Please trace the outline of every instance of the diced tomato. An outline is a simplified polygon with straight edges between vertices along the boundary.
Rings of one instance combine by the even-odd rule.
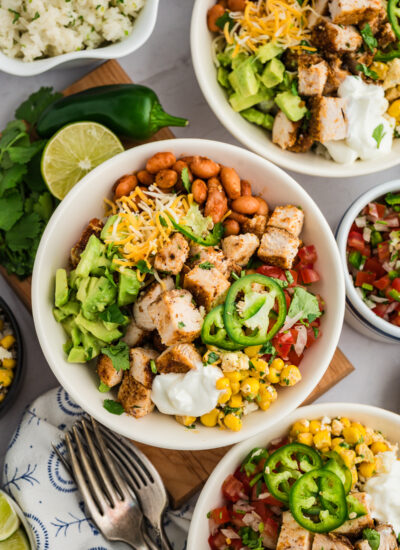
[[[230,514],[226,506],[225,506],[214,509],[210,512],[210,516],[214,522],[218,525],[221,525],[228,522],[230,519]]]
[[[385,214],[386,208],[384,204],[376,203],[371,203],[369,204],[368,205],[368,215],[372,217],[374,221],[378,220],[383,218]]]
[[[366,260],[363,270],[371,272],[376,273],[377,277],[382,277],[385,273],[385,271],[380,262],[375,258],[369,258]]]
[[[273,277],[282,280],[286,280],[284,270],[278,267],[267,265],[262,265],[257,269],[257,273],[270,277]]]
[[[316,249],[314,245],[308,245],[310,246],[306,246],[299,249],[298,254],[300,260],[303,265],[310,264],[314,264],[317,260],[317,253]]]
[[[377,304],[376,307],[371,310],[376,314],[376,315],[383,318],[387,310],[388,306],[387,304]]]
[[[393,228],[395,229],[400,225],[399,220],[399,215],[394,213],[395,214],[390,214],[384,218],[387,221],[392,222],[388,225]]]
[[[279,525],[275,518],[275,516],[271,510],[270,511],[269,505],[265,504],[261,502],[257,502],[253,504],[256,513],[260,516],[264,525],[264,531],[267,531],[268,534],[276,540],[278,535]]]
[[[306,348],[308,348],[312,346],[312,345],[317,339],[321,334],[321,332],[319,328],[314,326],[311,326],[307,327],[307,337]]]
[[[273,340],[273,344],[277,351],[279,356],[284,359],[288,359],[288,354],[292,346],[295,342],[292,332],[293,331],[289,331],[285,333],[279,333],[275,336]]]
[[[385,275],[373,283],[373,284],[377,289],[382,290],[386,289],[390,284],[390,278],[386,275]]]
[[[243,469],[243,472],[240,465],[235,471],[234,473],[234,477],[240,481],[243,485],[245,494],[250,495],[251,491],[250,483],[251,479],[251,477],[247,476],[246,472]]]
[[[246,515],[240,512],[235,512],[233,509],[231,512],[231,521],[234,525],[236,527],[239,529],[245,526],[245,524],[243,521],[243,516]]]
[[[275,506],[282,507],[283,503],[272,496],[269,492],[267,487],[265,483],[263,482],[260,489],[258,491],[257,484],[252,487],[251,502],[253,506],[255,502],[256,503],[262,503],[267,504],[271,506]],[[268,492],[269,496],[261,499],[258,496]]]
[[[363,228],[359,228],[355,223],[354,221],[350,229],[351,232],[357,232],[361,234],[362,236],[363,232]]]
[[[299,366],[301,362],[304,357],[304,353],[302,353],[299,357],[294,350],[295,349],[291,349],[288,354],[287,356],[287,360],[289,361],[291,365]]]
[[[222,492],[224,497],[228,500],[232,502],[237,502],[241,497],[244,492],[244,487],[242,482],[237,479],[234,475],[230,474],[225,480],[222,486]]]
[[[212,550],[225,550],[227,547],[226,542],[226,538],[221,532],[217,532],[216,534],[210,536],[208,540],[208,543],[211,549]]]
[[[371,284],[375,281],[376,277],[376,274],[371,272],[358,271],[357,274],[356,278],[355,285],[360,287],[364,284]]]
[[[396,277],[392,282],[392,286],[396,291],[400,292],[400,278]]]
[[[300,270],[300,274],[303,282],[304,284],[308,284],[316,282],[320,280],[320,277],[318,273],[314,269],[308,268],[304,268]]]
[[[388,260],[390,257],[389,241],[384,241],[386,242],[379,243],[378,246],[378,257],[379,259],[382,263]]]
[[[348,238],[348,246],[352,248],[361,252],[363,251],[365,244],[365,242],[362,235],[361,234],[354,231],[350,231]]]

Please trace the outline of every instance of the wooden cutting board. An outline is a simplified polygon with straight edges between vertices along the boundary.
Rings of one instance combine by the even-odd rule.
[[[160,473],[170,494],[172,507],[180,507],[188,498],[196,493],[207,479],[218,462],[227,451],[228,447],[218,449],[194,452],[165,450],[145,445],[137,444],[152,461]],[[133,82],[116,61],[108,61],[66,89],[63,94],[67,95],[100,85]],[[354,370],[353,366],[338,348],[328,369],[318,385],[303,404],[309,404],[322,395]],[[14,276],[9,276],[1,266],[0,272],[19,296],[27,308],[31,309],[31,278],[21,281]],[[173,133],[166,128],[161,130],[148,141],[155,141],[173,138]],[[144,142],[124,141],[125,148],[129,148]]]

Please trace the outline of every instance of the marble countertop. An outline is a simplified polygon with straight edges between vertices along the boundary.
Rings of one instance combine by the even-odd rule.
[[[182,137],[206,138],[240,145],[223,127],[208,107],[197,84],[191,62],[189,35],[192,0],[161,0],[157,26],[149,41],[138,51],[120,61],[121,65],[135,82],[151,86],[158,94],[166,110],[176,115],[186,116],[191,120],[188,129],[175,129],[175,135]],[[352,401],[378,406],[400,413],[400,358],[398,346],[381,344],[365,338],[344,324],[339,346],[356,368],[356,371],[323,396],[319,401]],[[12,308],[19,322],[25,340],[27,372],[17,403],[0,419],[0,469],[8,443],[24,408],[36,397],[57,383],[40,350],[31,316],[3,279],[0,278],[0,294]],[[398,167],[377,174],[349,179],[327,179],[291,174],[315,199],[333,229],[350,203],[363,192],[376,185],[399,177],[400,171]],[[52,86],[61,90],[94,67],[89,67],[55,70],[42,75],[24,79],[0,73],[0,87],[2,99],[0,110],[0,129],[13,117],[14,110],[29,94],[42,86]]]

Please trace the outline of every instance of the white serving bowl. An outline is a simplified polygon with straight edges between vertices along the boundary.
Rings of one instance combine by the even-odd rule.
[[[400,180],[394,180],[377,186],[360,196],[346,211],[338,225],[336,232],[336,237],[339,250],[345,278],[346,294],[346,303],[345,320],[356,330],[366,336],[378,341],[388,343],[400,343],[400,328],[386,321],[375,314],[363,301],[356,291],[352,277],[348,269],[346,251],[348,234],[355,219],[361,211],[368,203],[372,202],[390,192],[400,192]]]
[[[49,70],[62,65],[63,68],[82,66],[96,60],[108,60],[123,57],[132,53],[141,47],[148,39],[152,33],[156,22],[159,0],[146,0],[146,3],[136,19],[131,34],[119,42],[103,47],[72,52],[48,58],[35,60],[31,62],[25,62],[19,59],[12,58],[7,56],[0,51],[0,70],[7,73],[18,76],[31,76],[43,73]]]
[[[293,423],[304,418],[309,419],[318,419],[326,416],[331,418],[339,416],[344,416],[381,431],[389,441],[400,444],[400,416],[386,410],[362,404],[334,403],[323,403],[299,408],[283,419],[279,424],[263,431],[254,437],[232,448],[218,464],[208,479],[197,502],[191,522],[188,539],[187,550],[210,550],[207,540],[209,536],[209,521],[206,514],[213,509],[223,504],[223,498],[221,492],[222,483],[228,475],[233,473],[252,449],[256,447],[265,447],[271,441],[285,436]]]
[[[363,161],[357,161],[352,164],[340,164],[311,152],[300,154],[282,150],[279,146],[273,144],[269,133],[246,120],[232,109],[224,91],[217,81],[217,76],[211,53],[211,46],[214,35],[208,30],[206,19],[208,9],[215,4],[217,0],[196,0],[193,10],[191,25],[191,48],[193,65],[199,85],[207,102],[220,121],[232,135],[248,148],[287,170],[291,170],[301,173],[328,178],[353,177],[381,171],[396,165],[400,163],[400,140],[395,140],[391,153],[378,159]]]
[[[36,257],[32,285],[33,314],[38,337],[46,358],[56,377],[77,403],[97,420],[120,434],[150,445],[184,450],[214,448],[232,444],[256,434],[279,420],[302,403],[315,387],[327,368],[337,345],[342,325],[345,297],[343,276],[338,252],[332,232],[318,207],[305,191],[289,176],[280,169],[256,155],[238,147],[218,142],[196,139],[175,139],[142,145],[127,151],[111,159],[91,172],[72,190],[55,211],[45,231]],[[178,155],[204,155],[218,162],[235,168],[242,177],[252,182],[254,191],[261,194],[272,205],[292,204],[301,205],[305,213],[305,224],[302,236],[305,242],[316,246],[319,256],[316,267],[321,275],[321,281],[315,285],[315,290],[324,297],[327,311],[322,320],[323,337],[308,351],[301,365],[303,380],[299,384],[279,392],[278,399],[267,412],[257,411],[245,419],[243,429],[239,432],[201,427],[195,430],[186,430],[171,417],[154,412],[138,421],[126,415],[115,416],[107,412],[102,405],[105,395],[97,392],[98,379],[93,367],[67,363],[62,347],[65,341],[65,335],[60,324],[56,323],[52,313],[55,271],[58,267],[67,267],[70,250],[91,218],[101,215],[103,211],[103,198],[108,196],[115,181],[124,174],[140,169],[145,165],[147,159],[158,151],[171,151]]]

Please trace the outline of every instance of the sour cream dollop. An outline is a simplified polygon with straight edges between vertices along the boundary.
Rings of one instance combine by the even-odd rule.
[[[388,102],[384,95],[383,87],[366,83],[358,76],[347,76],[338,89],[338,96],[346,100],[345,113],[348,125],[347,136],[346,140],[330,141],[323,144],[336,162],[344,164],[354,162],[357,158],[368,160],[382,156],[391,152],[395,122],[393,118],[384,115],[388,107]]]
[[[364,489],[372,498],[372,516],[381,522],[391,524],[397,536],[400,534],[400,460],[397,460],[395,452],[388,451],[379,455],[382,459],[382,463],[381,472],[369,479],[365,484]]]
[[[206,366],[199,364],[195,370],[191,370],[184,374],[171,373],[167,374],[161,374],[155,377],[152,388],[152,400],[161,413],[170,415],[193,416],[197,417],[207,413],[216,407],[221,390],[216,390],[216,381],[224,375],[218,367]]]

